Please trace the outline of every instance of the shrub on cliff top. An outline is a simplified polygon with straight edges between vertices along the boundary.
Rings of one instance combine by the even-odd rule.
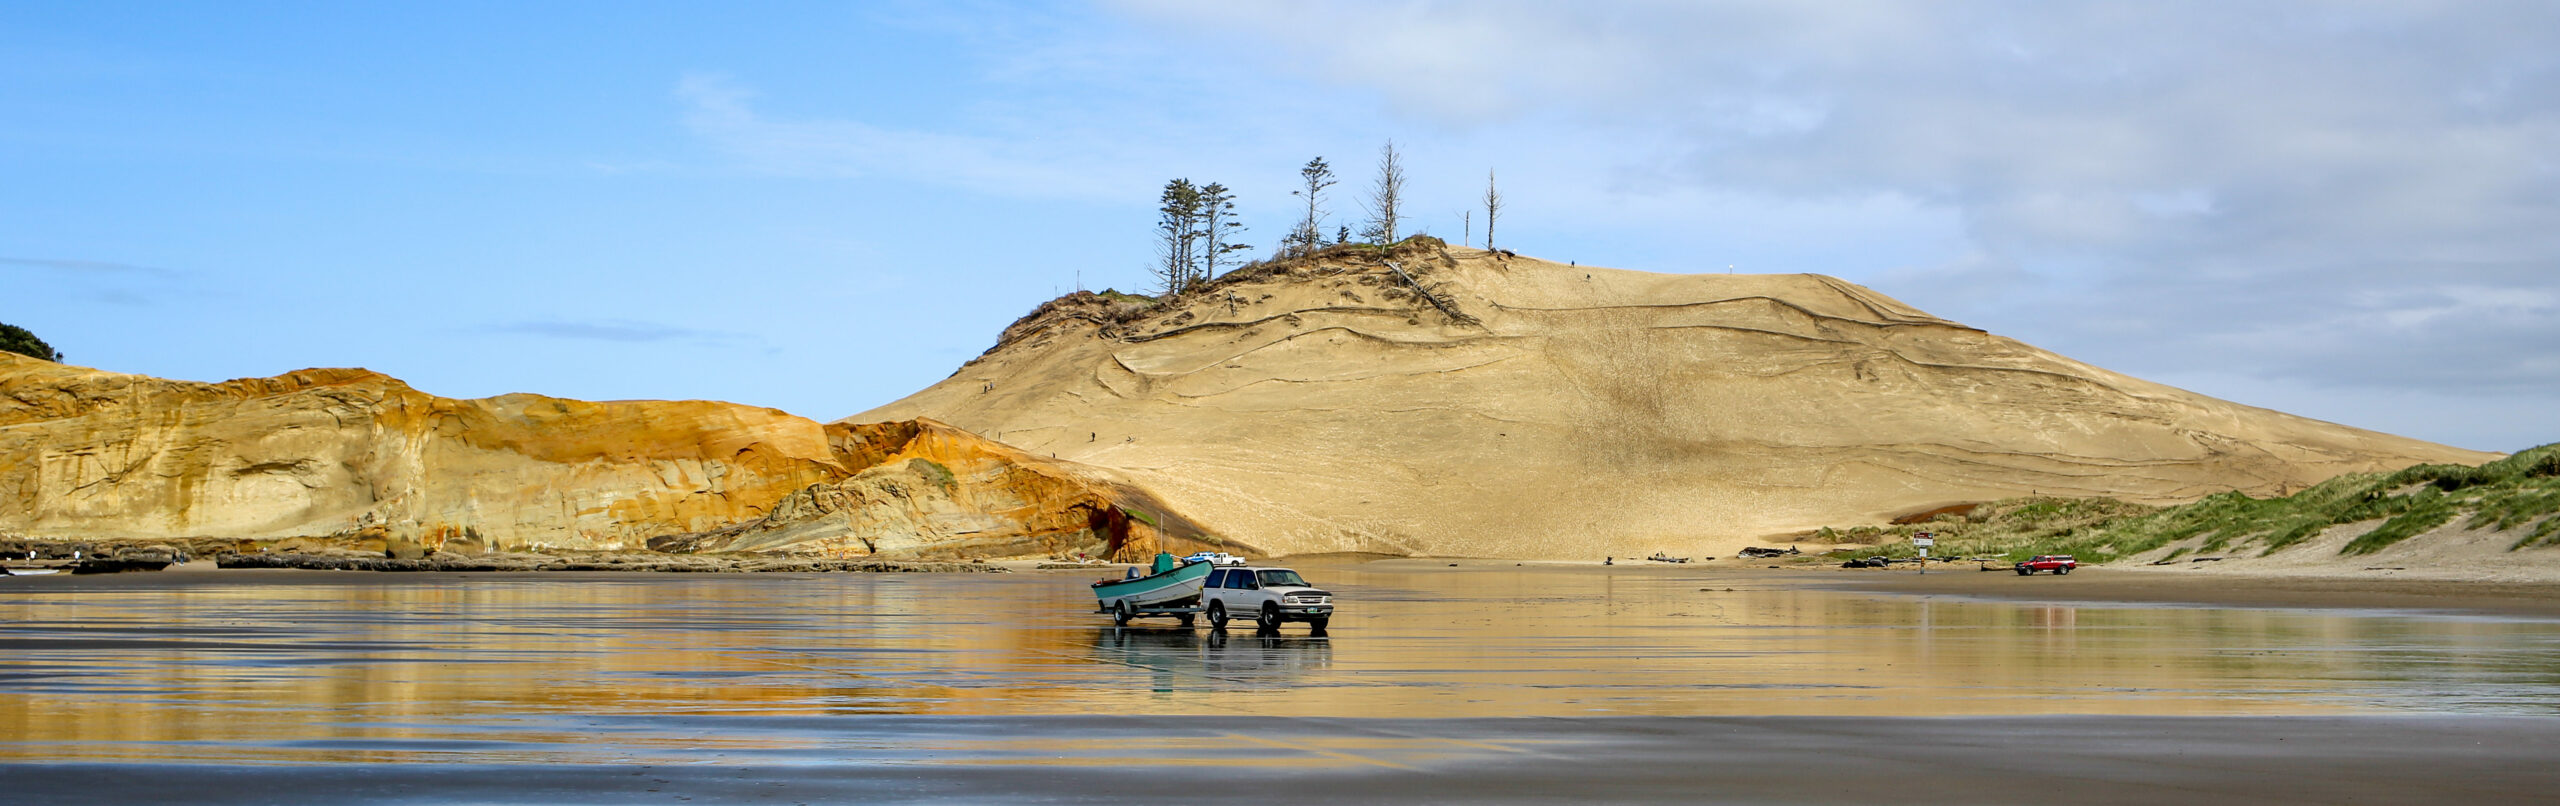
[[[62,354],[31,332],[17,326],[0,323],[0,351],[15,353],[49,361],[58,362],[62,361]]]

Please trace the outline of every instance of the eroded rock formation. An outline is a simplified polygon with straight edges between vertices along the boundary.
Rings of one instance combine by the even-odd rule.
[[[329,537],[388,545],[394,554],[468,548],[639,548],[652,536],[720,533],[693,545],[882,557],[1004,556],[1066,545],[1136,552],[1180,537],[1128,526],[1126,513],[1164,506],[1101,475],[1042,460],[933,422],[828,427],[781,411],[705,401],[584,402],[525,394],[463,401],[425,394],[377,372],[318,368],[271,378],[198,383],[116,374],[0,354],[0,531],[38,538],[163,537],[278,538]]]
[[[932,559],[974,556],[1069,556],[1141,558],[1160,550],[1182,553],[1212,547],[1250,550],[1249,543],[1216,539],[1148,494],[1074,465],[1028,453],[928,419],[881,423],[829,425],[827,429],[838,453],[863,469],[844,478],[803,488],[781,498],[764,517],[718,530],[653,540],[650,547],[666,551],[768,551],[782,549],[838,556],[878,555]]]

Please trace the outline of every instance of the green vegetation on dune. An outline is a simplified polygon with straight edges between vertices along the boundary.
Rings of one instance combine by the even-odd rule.
[[[61,362],[63,355],[29,330],[12,325],[0,323],[0,350],[54,362]]]
[[[1154,306],[1160,301],[1155,297],[1139,294],[1120,292],[1107,287],[1104,291],[1095,292],[1097,296],[1114,303],[1124,303],[1145,306]]]
[[[2476,496],[2479,503],[2469,524],[2473,528],[2489,528],[2502,531],[2525,530],[2511,549],[2560,545],[2560,517],[2552,517],[2560,508],[2560,443],[2527,451],[2482,466],[2482,470],[2513,481],[2481,485]]]
[[[926,458],[918,457],[909,460],[907,464],[910,471],[916,474],[927,482],[943,488],[947,492],[957,491],[956,475],[946,466]]]
[[[2056,547],[2076,544],[2099,531],[2159,512],[2158,508],[2108,499],[2035,497],[1988,502],[1965,514],[1945,514],[1919,523],[1889,526],[1863,526],[1840,530],[1825,528],[1814,536],[1819,541],[1883,545],[1870,549],[1856,549],[1853,553],[1908,557],[1915,553],[1908,538],[1923,531],[1938,538],[1934,556],[2010,556],[2018,558],[2044,553],[2075,553],[2073,549]]]
[[[2016,560],[2037,554],[2072,554],[2087,562],[2104,562],[2195,539],[2198,544],[2173,550],[2172,558],[2196,550],[2215,553],[2249,548],[2265,554],[2291,546],[2338,525],[2380,521],[2379,525],[2342,547],[2343,554],[2367,554],[2466,517],[2465,528],[2520,532],[2511,549],[2560,545],[2560,460],[2560,443],[2531,449],[2477,467],[2445,464],[2418,465],[2391,473],[2352,474],[2335,478],[2289,496],[2261,499],[2236,492],[2217,494],[2187,505],[2160,508],[2103,499],[2024,498],[1990,502],[1961,515],[1947,514],[1916,524],[1819,531],[1816,540],[1884,544],[1857,554],[1913,555],[1908,538],[1919,531],[1934,534],[1939,556],[1998,556]]]

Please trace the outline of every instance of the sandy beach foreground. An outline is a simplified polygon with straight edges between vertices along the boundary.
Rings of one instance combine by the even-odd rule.
[[[699,731],[794,736],[804,749],[720,753],[693,764],[499,765],[352,764],[316,765],[25,764],[0,766],[10,800],[29,803],[337,804],[351,802],[456,802],[499,804],[688,803],[1348,803],[2201,804],[2330,803],[2473,804],[2545,802],[2560,780],[2545,751],[2560,740],[2560,720],[2498,717],[1861,719],[1857,718],[1329,719],[1254,717],[881,717],[796,720],[696,720]]]
[[[2559,790],[2560,628],[2540,590],[2458,593],[2463,585],[2197,580],[2099,568],[2065,577],[1946,572],[1312,558],[1292,563],[1346,602],[1330,632],[1183,629],[1168,622],[1117,628],[1093,611],[1088,569],[993,574],[215,571],[19,578],[0,587],[0,803],[1350,803],[2530,803]]]

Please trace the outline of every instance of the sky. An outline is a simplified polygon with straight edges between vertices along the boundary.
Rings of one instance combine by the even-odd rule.
[[[1931,312],[2092,364],[2251,405],[2476,449],[2511,451],[2560,438],[2560,2],[1549,2],[651,3],[8,2],[0,7],[0,321],[30,329],[82,366],[206,382],[324,366],[367,366],[447,397],[529,392],[588,399],[720,399],[834,420],[889,402],[946,377],[1042,300],[1077,288],[1146,290],[1156,193],[1172,177],[1230,186],[1258,255],[1288,228],[1299,166],[1322,155],[1340,171],[1331,220],[1350,224],[1380,148],[1391,140],[1406,161],[1408,228],[1481,243],[1479,201],[1489,171],[1504,193],[1499,244],[1531,256],[1655,272],[1814,272],[1858,282]]]

